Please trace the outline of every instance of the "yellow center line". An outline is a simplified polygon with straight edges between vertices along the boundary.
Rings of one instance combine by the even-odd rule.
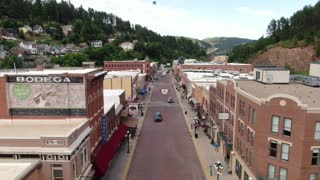
[[[202,158],[201,154],[199,150],[198,144],[195,140],[195,138],[196,137],[192,136],[192,141],[194,145],[197,155],[201,165],[203,171],[205,175],[207,180],[210,180],[210,177],[204,162]],[[192,131],[190,126],[188,122],[186,114],[183,111],[184,118],[188,129],[190,133],[191,135],[192,133]],[[180,98],[177,91],[175,91],[180,103],[180,106],[182,109],[183,110],[182,104],[181,97]],[[174,83],[174,81],[171,82]]]

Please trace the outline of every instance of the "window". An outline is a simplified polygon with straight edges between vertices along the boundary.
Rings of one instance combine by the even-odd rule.
[[[276,158],[277,156],[277,142],[275,141],[270,141],[270,148],[269,146],[270,149],[269,156]]]
[[[272,116],[272,132],[274,133],[278,133],[279,129],[278,130],[279,126],[279,118],[280,120],[279,116]]]
[[[63,170],[62,165],[53,165],[52,168],[52,179],[55,180],[63,180]]]
[[[240,100],[239,109],[239,114],[243,116],[245,116],[245,102],[244,102]]]
[[[244,123],[241,123],[241,134],[243,137],[244,131]]]
[[[250,144],[250,135],[251,133],[249,127],[247,130],[247,140]]]
[[[284,168],[280,168],[279,180],[287,180],[287,176],[288,170]]]
[[[251,132],[251,143],[250,141],[252,147],[253,145],[254,147],[255,135],[254,137],[254,132]]]
[[[255,108],[252,108],[252,120],[251,120],[254,125],[256,122],[256,112]]]
[[[245,170],[244,173],[244,180],[249,180],[249,177],[247,173],[246,172]]]
[[[291,119],[287,118],[284,119],[284,124],[283,135],[287,136],[291,136]]]
[[[312,155],[312,160],[311,165],[319,165],[320,161],[320,156],[319,155],[320,149],[318,148],[314,149],[313,148]]]
[[[87,147],[86,144],[81,152],[81,166],[83,166],[87,163],[88,159]]]
[[[260,76],[261,76],[259,71],[256,71],[256,80],[260,80]]]
[[[282,145],[281,158],[283,160],[288,161],[289,159],[289,153],[290,145],[288,144],[283,143]]]
[[[309,180],[318,180],[318,173],[313,173],[311,174],[310,175]]]
[[[76,158],[75,158],[72,166],[73,170],[74,179],[78,178],[77,177],[76,163]]]
[[[268,179],[275,179],[275,166],[271,164],[269,164],[268,167]]]
[[[249,154],[249,166],[253,165],[252,164],[252,151],[250,151]]]
[[[316,124],[315,131],[315,135],[314,136],[315,140],[320,140],[320,122],[317,122]]]
[[[242,167],[238,161],[239,160],[236,160],[236,164],[235,169],[236,175],[237,175],[239,179],[241,179],[242,173]]]

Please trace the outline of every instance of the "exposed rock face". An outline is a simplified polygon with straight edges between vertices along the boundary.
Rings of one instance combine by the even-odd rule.
[[[309,63],[313,61],[319,60],[319,57],[316,57],[316,53],[314,47],[315,46],[309,45],[311,46],[292,48],[284,48],[279,46],[271,48],[264,52],[258,55],[258,56],[251,60],[252,64],[256,65],[259,64],[270,64],[285,67],[283,66],[288,65],[296,71],[308,71],[309,67]]]

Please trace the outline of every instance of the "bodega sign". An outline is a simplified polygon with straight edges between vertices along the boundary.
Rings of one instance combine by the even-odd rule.
[[[7,82],[25,83],[83,83],[83,78],[81,77],[73,77],[55,76],[8,76]]]

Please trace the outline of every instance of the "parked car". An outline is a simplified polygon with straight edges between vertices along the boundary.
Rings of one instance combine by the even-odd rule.
[[[173,103],[173,98],[171,97],[168,98],[168,103]]]
[[[154,116],[154,121],[157,122],[161,122],[162,120],[162,116],[160,112],[156,112]]]

